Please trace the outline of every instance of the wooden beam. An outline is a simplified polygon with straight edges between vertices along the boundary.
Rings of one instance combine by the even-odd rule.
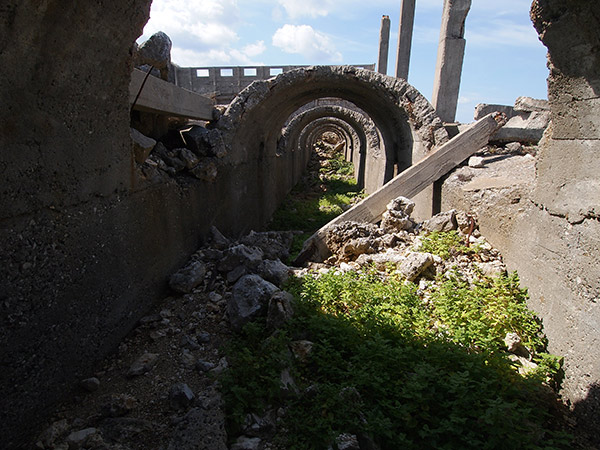
[[[324,260],[330,253],[325,243],[325,239],[328,228],[336,224],[347,221],[354,221],[364,223],[375,223],[380,221],[388,203],[395,198],[401,196],[411,198],[446,174],[488,143],[489,137],[498,129],[506,123],[506,115],[499,113],[492,113],[477,121],[426,157],[398,175],[372,194],[321,228],[306,241],[302,251],[296,259],[293,265],[302,265],[309,260],[320,261]]]
[[[182,88],[151,75],[147,77],[145,84],[144,81],[147,73],[135,68],[132,73],[129,89],[130,105],[135,101],[133,109],[143,111],[159,114],[205,120],[212,120],[213,114],[214,101],[209,98],[188,90]]]

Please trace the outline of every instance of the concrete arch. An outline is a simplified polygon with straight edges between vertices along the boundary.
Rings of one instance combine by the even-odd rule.
[[[446,141],[448,137],[441,121],[428,101],[413,87],[404,80],[396,79],[370,71],[347,66],[316,66],[286,72],[269,80],[255,82],[237,96],[214,126],[222,132],[223,140],[229,151],[227,164],[240,166],[240,170],[255,174],[255,180],[250,184],[240,182],[227,187],[234,199],[245,200],[250,208],[254,205],[261,210],[256,227],[266,222],[280,202],[299,179],[305,168],[305,159],[297,155],[277,156],[277,143],[282,128],[294,111],[316,99],[330,97],[339,98],[353,103],[370,117],[380,131],[386,149],[392,149],[395,158],[386,161],[385,176],[386,181],[398,171],[402,171],[421,158],[433,147]],[[236,211],[222,211],[228,215],[235,216]]]
[[[365,114],[358,111],[344,107],[331,105],[324,105],[315,107],[300,113],[291,120],[281,134],[278,144],[278,152],[299,151],[299,137],[305,127],[313,121],[325,117],[339,118],[353,128],[359,139],[359,143],[351,142],[352,146],[348,145],[347,149],[351,150],[348,160],[354,162],[359,185],[365,188],[367,193],[373,192],[383,184],[385,172],[385,151],[380,134],[373,121]]]

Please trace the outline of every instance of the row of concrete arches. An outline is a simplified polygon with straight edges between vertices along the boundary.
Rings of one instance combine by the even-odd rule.
[[[264,202],[273,204],[264,211],[267,216],[301,177],[316,139],[326,131],[337,133],[345,142],[345,157],[354,163],[357,182],[369,193],[373,192],[394,176],[425,156],[435,147],[448,140],[447,132],[432,106],[418,91],[404,80],[390,77],[372,71],[346,66],[316,66],[286,72],[269,80],[255,82],[237,96],[214,126],[222,131],[232,163],[254,165],[257,175],[255,193]],[[324,105],[317,104],[323,99],[329,99]],[[243,191],[248,194],[247,186]]]

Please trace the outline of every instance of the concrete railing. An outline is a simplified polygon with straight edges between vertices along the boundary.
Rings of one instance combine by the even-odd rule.
[[[289,71],[307,66],[235,66],[175,68],[175,80],[177,86],[211,97],[219,104],[228,104],[240,92],[256,80],[265,80]],[[366,64],[364,65],[353,65],[353,67],[362,68],[369,70],[375,70],[375,64]]]

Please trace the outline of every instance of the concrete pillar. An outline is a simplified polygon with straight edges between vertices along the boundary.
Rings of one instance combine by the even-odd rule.
[[[379,51],[378,68],[378,72],[383,74],[387,74],[387,70],[389,49],[390,23],[389,16],[385,15],[382,18],[380,34]]]
[[[414,23],[415,7],[416,0],[402,0],[401,6],[399,26],[396,72],[396,78],[408,79],[410,56]]]
[[[432,100],[432,104],[440,118],[445,122],[454,122],[456,113],[465,47],[466,42],[464,36],[466,18],[471,5],[471,0],[445,0],[442,19]]]

